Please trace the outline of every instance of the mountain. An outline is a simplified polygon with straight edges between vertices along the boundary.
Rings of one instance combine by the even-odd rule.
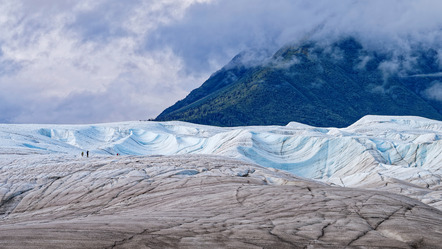
[[[442,121],[442,76],[439,72],[437,52],[433,50],[416,49],[407,56],[399,56],[389,53],[376,52],[366,49],[354,38],[347,38],[328,45],[322,45],[312,42],[305,42],[300,45],[285,46],[267,58],[252,52],[245,52],[238,55],[227,65],[213,75],[198,88],[194,90],[185,98],[165,110],[157,117],[156,121],[178,120],[202,124],[221,126],[269,125],[285,125],[292,121],[323,127],[346,127],[366,115],[407,115],[420,116]]]

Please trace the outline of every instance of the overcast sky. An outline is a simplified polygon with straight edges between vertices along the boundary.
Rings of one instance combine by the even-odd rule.
[[[307,37],[318,40],[330,40],[349,35],[359,38],[366,47],[389,49],[405,53],[414,45],[435,48],[438,52],[442,69],[442,0],[283,0],[59,0],[0,0],[0,123],[92,123],[146,119],[155,117],[164,109],[184,97],[193,89],[199,86],[214,72],[230,61],[235,55],[244,50],[254,48],[275,50],[285,44],[298,41]]]

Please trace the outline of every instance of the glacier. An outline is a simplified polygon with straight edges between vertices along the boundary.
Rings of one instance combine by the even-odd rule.
[[[2,161],[0,172],[1,191],[0,214],[0,248],[220,248],[437,248],[440,244],[442,220],[442,212],[411,198],[382,191],[337,187],[295,176],[286,172],[220,156],[204,155],[140,156],[103,157],[79,158],[74,155],[53,154],[32,156],[10,155]]]
[[[442,122],[418,117],[366,116],[349,127],[343,128],[323,128],[294,123],[283,126],[230,127],[224,128],[180,122],[159,122],[139,121],[86,125],[0,124],[0,248],[143,248],[193,248],[198,247],[231,248],[269,247],[276,248],[310,247],[319,248],[436,248],[440,243],[442,219],[441,154]],[[90,157],[80,155],[85,151],[90,151]]]
[[[90,151],[91,157],[112,157],[118,154],[122,156],[169,155],[198,154],[223,156],[289,172],[297,176],[322,181],[333,185],[379,189],[406,195],[438,208],[442,208],[442,188],[441,184],[442,166],[442,122],[419,117],[405,116],[366,116],[347,128],[320,128],[293,122],[285,126],[215,127],[174,121],[164,122],[138,121],[85,125],[0,124],[0,157],[4,160],[11,155],[61,155],[81,157],[81,152]]]

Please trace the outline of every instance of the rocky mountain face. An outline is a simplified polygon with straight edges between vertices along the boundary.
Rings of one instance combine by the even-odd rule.
[[[226,66],[214,74],[200,87],[194,90],[184,99],[163,111],[156,119],[157,121],[178,120],[202,124],[223,126],[266,125],[285,125],[292,121],[323,127],[342,127],[350,125],[365,115],[413,115],[442,120],[442,76],[436,51],[429,49],[416,49],[405,56],[379,52],[366,49],[354,38],[348,38],[332,44],[322,45],[311,42],[305,42],[300,45],[285,46],[272,55],[266,57],[253,52],[245,52],[238,55]]]

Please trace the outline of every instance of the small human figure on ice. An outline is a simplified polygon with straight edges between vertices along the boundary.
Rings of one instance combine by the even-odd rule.
[[[89,151],[87,151],[86,154],[87,157],[89,157]]]
[[[82,150],[81,154],[82,158],[84,156],[84,152]]]

